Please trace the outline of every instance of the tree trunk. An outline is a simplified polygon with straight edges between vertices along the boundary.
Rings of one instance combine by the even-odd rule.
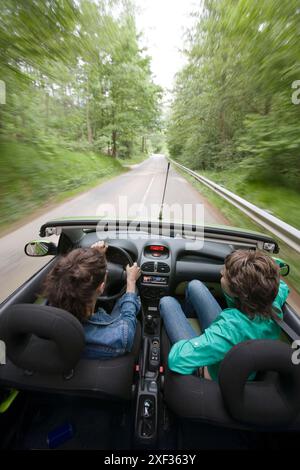
[[[115,130],[113,130],[112,135],[112,155],[115,159],[117,155],[117,131]]]
[[[145,140],[146,140],[144,136],[142,138],[142,147],[141,150],[143,154],[145,151]]]
[[[93,142],[93,137],[91,123],[90,119],[90,115],[89,96],[89,83],[87,83],[87,95],[86,114],[87,132],[88,143],[91,145]]]
[[[93,143],[93,138],[91,124],[90,120],[89,105],[89,101],[88,103],[87,101],[86,123],[87,121],[87,133],[88,143],[91,144]]]
[[[220,129],[221,143],[223,143],[227,140],[226,127],[225,118],[225,114],[223,104],[220,111],[220,122],[219,120],[220,125]]]

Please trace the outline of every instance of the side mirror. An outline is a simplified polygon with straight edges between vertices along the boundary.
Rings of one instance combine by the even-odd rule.
[[[282,259],[273,257],[274,260],[278,265],[280,269],[280,275],[283,277],[287,276],[289,274],[290,270],[290,266],[283,260]]]
[[[25,253],[27,256],[36,257],[40,257],[50,255],[56,255],[57,253],[57,249],[56,245],[52,242],[42,240],[38,240],[36,241],[32,241],[26,244],[24,248]]]
[[[290,267],[289,265],[285,263],[283,267],[282,265],[280,268],[280,273],[282,277],[288,276],[288,275],[290,271]]]

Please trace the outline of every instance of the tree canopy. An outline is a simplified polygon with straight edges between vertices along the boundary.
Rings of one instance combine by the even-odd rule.
[[[0,77],[6,84],[6,105],[0,108],[1,139],[16,139],[49,146],[59,144],[72,148],[88,148],[108,153],[113,156],[130,157],[137,146],[142,147],[145,137],[159,127],[160,99],[162,91],[152,80],[149,55],[139,45],[132,3],[128,0],[30,0],[22,2],[16,0],[2,0],[0,16]]]
[[[300,9],[298,0],[203,0],[203,11],[196,13],[195,27],[189,32],[186,50],[188,63],[177,76],[168,128],[168,145],[170,153],[175,159],[187,163],[194,168],[220,170],[237,165],[246,169],[249,179],[266,180],[300,188],[300,138],[299,129],[300,107],[292,103],[293,82],[300,79],[299,41],[300,35]]]

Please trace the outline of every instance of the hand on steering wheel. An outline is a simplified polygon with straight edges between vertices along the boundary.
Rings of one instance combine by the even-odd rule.
[[[99,241],[90,246],[92,247],[90,248],[95,248],[102,254],[106,254],[108,247],[108,245],[103,241]]]
[[[124,249],[114,245],[107,245],[103,241],[95,243],[92,247],[96,248],[103,253],[103,251],[106,255],[108,267],[108,273],[104,295],[98,296],[98,301],[108,301],[115,300],[122,296],[126,291],[126,275],[127,269],[131,269],[130,267],[133,267],[133,262],[131,256]],[[109,294],[109,290],[121,284],[122,285],[121,289],[115,294]],[[119,261],[115,261],[116,258]],[[126,268],[127,265],[129,268]]]
[[[140,276],[141,274],[141,268],[137,265],[136,261],[132,266],[127,265],[126,267],[127,281],[127,287],[126,291],[129,292],[136,292],[136,282]]]

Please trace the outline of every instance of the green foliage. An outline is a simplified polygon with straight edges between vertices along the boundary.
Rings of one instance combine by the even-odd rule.
[[[266,115],[249,114],[245,120],[244,125],[245,125],[244,132],[237,139],[238,150],[245,156],[240,166],[248,169],[248,179],[254,181],[274,182],[293,188],[297,188],[300,181],[300,164],[299,151],[300,147],[299,118],[297,115],[298,109],[292,107],[285,96],[277,96],[277,102],[273,104],[272,110]]]
[[[20,218],[31,211],[35,210],[48,202],[55,202],[58,197],[81,190],[107,178],[121,173],[123,169],[118,161],[108,156],[98,155],[91,152],[87,153],[74,152],[53,148],[39,147],[22,143],[0,142],[0,158],[0,228]]]
[[[161,89],[153,83],[150,68],[150,59],[139,47],[131,1],[113,0],[101,0],[96,2],[92,0],[3,0],[1,4],[0,21],[0,78],[6,82],[7,94],[6,104],[0,107],[0,137],[51,147],[61,145],[70,149],[88,149],[126,158],[131,156],[137,141],[157,127],[160,110]]]
[[[160,132],[154,133],[149,136],[150,145],[151,149],[151,153],[159,154],[163,154],[167,153],[166,142],[166,138],[164,132]]]
[[[240,167],[238,172],[233,169],[228,169],[221,172],[217,171],[208,171],[201,173],[206,177],[230,190],[236,194],[242,197],[284,221],[300,230],[300,195],[296,188],[292,189],[280,184],[279,180],[276,185],[273,181],[266,180],[263,182],[246,179],[248,168],[244,169]]]
[[[186,51],[188,62],[184,69],[178,74],[175,89],[175,94],[168,126],[167,138],[170,155],[193,168],[222,171],[239,165],[246,170],[249,180],[274,182],[295,188],[300,188],[300,142],[299,129],[300,107],[291,103],[293,80],[300,79],[299,44],[299,33],[300,13],[298,0],[267,0],[263,1],[241,0],[203,0],[204,13],[196,15],[196,24],[190,32]]]

